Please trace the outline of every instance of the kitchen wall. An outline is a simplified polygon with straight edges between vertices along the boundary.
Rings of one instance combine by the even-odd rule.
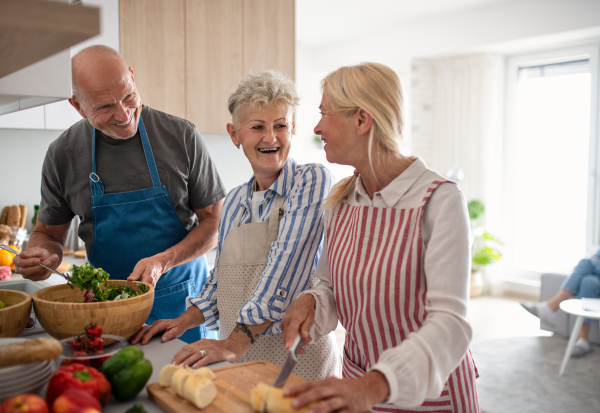
[[[40,188],[42,164],[48,147],[62,132],[58,131],[13,129],[0,129],[0,170],[2,174],[0,181],[0,207],[16,204],[23,204],[27,206],[28,212],[26,229],[31,230],[31,220],[33,216],[34,205],[40,203]]]

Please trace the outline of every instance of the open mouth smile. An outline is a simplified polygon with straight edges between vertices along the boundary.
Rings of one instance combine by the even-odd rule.
[[[258,151],[262,153],[268,154],[270,153],[274,153],[278,152],[279,148],[258,148]]]
[[[125,123],[113,123],[113,125],[122,128],[124,128],[130,125],[133,119],[135,112],[133,112],[129,120]]]

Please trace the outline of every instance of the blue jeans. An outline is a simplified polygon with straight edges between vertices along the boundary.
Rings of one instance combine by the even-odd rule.
[[[600,249],[596,253],[594,258],[587,258],[583,259],[578,263],[573,272],[562,285],[562,288],[569,291],[579,298],[598,298],[600,295]],[[586,318],[583,322],[590,323],[595,320]]]

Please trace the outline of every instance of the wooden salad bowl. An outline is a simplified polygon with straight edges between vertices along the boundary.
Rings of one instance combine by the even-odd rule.
[[[32,296],[26,292],[7,290],[0,290],[0,300],[8,306],[0,310],[0,337],[19,337],[26,326],[31,313]]]
[[[54,338],[62,339],[79,335],[87,324],[96,323],[102,327],[104,334],[118,335],[127,339],[140,329],[150,314],[154,300],[154,287],[150,286],[149,291],[133,298],[114,301],[84,303],[83,293],[75,286],[72,290],[66,283],[39,290],[33,294],[33,303],[37,318],[46,332]],[[107,280],[108,285],[116,285],[129,286],[141,293],[136,281],[118,280]]]

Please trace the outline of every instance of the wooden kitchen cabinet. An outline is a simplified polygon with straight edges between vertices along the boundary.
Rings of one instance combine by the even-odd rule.
[[[269,69],[277,69],[293,79],[295,78],[295,9],[294,0],[244,0],[244,11],[243,35],[244,43],[244,74],[251,72],[256,72]]]
[[[242,76],[251,71],[255,72],[268,69],[276,69],[293,78],[295,74],[295,0],[120,0],[120,50],[126,61],[134,68],[136,83],[143,101],[152,107],[190,120],[204,133],[226,133],[226,124],[231,121],[227,106],[227,100]]]
[[[143,102],[156,109],[181,117],[186,118],[185,53],[185,0],[120,0],[119,6],[120,24],[120,51],[125,60],[134,70],[135,81]]]
[[[226,125],[230,120],[227,104],[229,95],[238,83],[243,72],[243,0],[186,0],[186,87],[187,119],[196,125],[201,132],[216,133],[227,133]]]

